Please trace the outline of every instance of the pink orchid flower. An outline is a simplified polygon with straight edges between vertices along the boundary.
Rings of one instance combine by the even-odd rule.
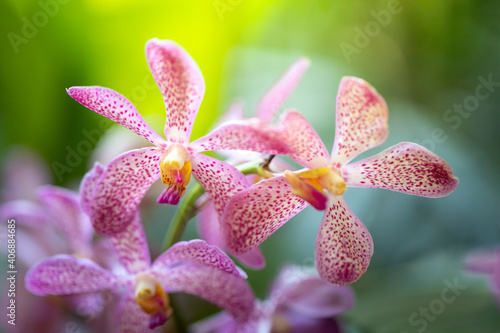
[[[143,332],[164,324],[173,311],[169,304],[168,292],[187,292],[205,299],[225,309],[239,321],[247,320],[253,308],[254,296],[245,280],[246,276],[223,252],[201,240],[177,243],[161,255],[151,264],[147,242],[138,211],[127,227],[109,237],[121,263],[125,268],[125,272],[107,270],[88,259],[80,259],[66,255],[58,255],[42,261],[30,269],[26,276],[26,288],[36,295],[64,295],[108,290],[117,291],[124,290],[121,301],[116,310],[118,332]],[[93,188],[104,170],[97,165],[83,179],[81,189],[82,197],[81,206],[87,212],[92,202],[89,189]]]
[[[332,284],[343,285],[355,283],[366,271],[373,253],[373,242],[370,234],[361,221],[352,213],[342,196],[347,187],[368,187],[388,189],[426,197],[439,197],[451,193],[459,183],[445,161],[419,145],[411,143],[400,143],[376,155],[350,164],[346,164],[363,151],[379,145],[386,139],[388,132],[387,125],[388,113],[385,101],[368,83],[358,78],[346,77],[341,82],[337,98],[336,119],[336,135],[331,158],[316,132],[298,112],[291,110],[283,115],[281,125],[282,140],[291,146],[293,153],[289,156],[307,169],[299,172],[285,171],[284,175],[262,181],[234,196],[227,205],[221,223],[225,244],[232,253],[239,254],[250,251],[261,243],[286,222],[310,203],[317,209],[325,210],[316,241],[316,266],[321,277]]]
[[[265,301],[259,302],[249,320],[244,323],[238,323],[228,314],[223,312],[202,321],[192,326],[193,333],[248,333],[277,332],[300,333],[304,332],[327,333],[339,333],[343,331],[339,322],[335,317],[353,308],[355,299],[353,291],[348,287],[340,287],[331,285],[319,278],[314,270],[302,268],[295,266],[287,266],[281,270],[274,282],[268,297]]]
[[[150,128],[130,101],[111,89],[96,86],[88,87],[72,87],[67,90],[68,94],[78,102],[91,110],[108,118],[141,136],[155,146],[129,151],[115,158],[105,169],[95,187],[93,199],[95,203],[90,210],[91,220],[97,232],[109,235],[121,230],[132,220],[138,205],[147,190],[159,177],[167,187],[158,198],[159,203],[177,204],[184,194],[192,172],[198,180],[202,174],[218,174],[225,163],[199,153],[200,151],[232,149],[254,150],[265,153],[276,154],[288,153],[287,147],[276,138],[268,135],[260,128],[247,122],[234,122],[220,127],[206,136],[189,143],[192,127],[204,94],[205,86],[202,74],[196,63],[184,49],[173,41],[153,39],[146,43],[146,58],[155,80],[162,94],[166,109],[165,140]]]
[[[264,123],[269,124],[279,110],[280,107],[298,84],[302,76],[309,66],[310,62],[304,58],[300,58],[291,65],[280,78],[268,91],[261,100],[255,112],[256,118]],[[225,248],[223,241],[219,220],[227,201],[237,192],[247,188],[253,183],[258,181],[259,177],[255,175],[247,175],[247,181],[243,180],[239,181],[235,186],[232,191],[225,191],[220,194],[224,196],[224,201],[216,208],[212,202],[205,202],[203,207],[198,215],[198,230],[200,237],[209,243],[223,249]],[[254,160],[264,159],[265,155],[257,152],[239,151],[222,151],[221,154],[226,157],[225,162],[233,165],[237,165]],[[265,258],[260,250],[258,247],[244,254],[235,256],[236,259],[246,266],[255,269],[262,269],[265,265]],[[223,116],[219,122],[221,124],[227,122],[244,120],[244,113],[242,104],[239,102],[234,102]],[[270,170],[283,171],[290,168],[284,160],[276,157],[271,161]]]
[[[500,247],[495,250],[478,252],[469,255],[466,260],[466,269],[471,272],[484,274],[490,277],[490,286],[491,290],[495,297],[498,305],[500,308]]]

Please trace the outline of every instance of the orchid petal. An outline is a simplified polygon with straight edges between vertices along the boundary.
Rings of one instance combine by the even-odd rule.
[[[300,211],[308,205],[305,201],[291,194],[291,186],[282,176],[264,180],[233,196],[227,205],[225,210],[222,216],[221,225],[223,235],[226,245],[230,251],[236,254],[241,254],[249,251],[259,245],[280,227]]]
[[[10,219],[15,219],[17,223],[28,226],[36,228],[40,228],[49,225],[53,222],[51,216],[40,206],[29,201],[23,200],[15,200],[4,203],[0,205],[0,218],[4,221]]]
[[[160,177],[160,161],[162,157],[162,152],[156,148],[142,148],[144,149],[133,150],[118,156],[105,168],[94,189],[94,196],[90,211],[91,222],[97,232],[106,235],[110,235],[122,231],[124,227],[130,223],[144,194],[154,181]]]
[[[82,210],[80,206],[80,198],[77,193],[61,188],[47,185],[38,189],[39,200],[48,212],[53,218],[55,224],[58,228],[64,234],[64,238],[72,241],[68,242],[75,253],[84,254],[88,254],[90,250],[91,241],[94,231],[87,215]]]
[[[287,155],[290,151],[289,147],[281,141],[275,130],[262,122],[255,118],[242,121],[235,121],[223,124],[205,136],[194,141],[189,144],[189,151],[194,152],[217,150],[248,150],[266,154],[280,154]]]
[[[172,265],[182,263],[194,263],[201,265],[209,266],[225,272],[242,278],[246,278],[246,275],[236,267],[233,261],[217,247],[208,244],[202,240],[192,240],[188,242],[185,241],[176,243],[156,259],[151,268],[151,271],[159,275],[168,275]]]
[[[168,274],[162,275],[159,279],[166,292],[170,293],[175,292],[184,292],[192,294],[213,303],[229,312],[237,321],[244,321],[248,319],[252,312],[255,298],[249,286],[245,280],[233,275],[215,268],[202,265],[192,264],[188,264],[175,267],[169,270]]]
[[[425,148],[413,143],[400,143],[378,154],[360,161],[345,166],[340,170],[347,186],[352,187],[381,188],[427,197],[441,197],[449,194],[457,187],[459,180],[453,176],[452,168],[443,160]]]
[[[143,311],[139,305],[136,302],[134,298],[134,294],[132,289],[125,292],[114,313],[115,321],[118,325],[118,329],[117,332],[124,333],[133,333],[156,332],[160,332],[160,329],[151,330],[149,327],[150,315]]]
[[[219,215],[215,209],[212,202],[209,202],[198,215],[198,231],[201,238],[211,245],[219,247],[221,249],[225,248],[223,243],[219,220]],[[265,265],[265,259],[259,248],[255,248],[247,253],[235,256],[236,259],[249,268],[258,269],[262,269]]]
[[[296,87],[305,71],[307,70],[310,65],[310,61],[305,58],[300,58],[292,64],[280,78],[263,97],[259,103],[256,113],[256,116],[263,121],[269,123],[278,112],[279,108]]]
[[[321,278],[335,285],[342,286],[356,282],[367,270],[373,251],[373,242],[370,234],[364,225],[352,212],[345,202],[342,196],[332,196],[319,228],[316,243],[316,267]]]
[[[93,199],[95,186],[103,172],[105,167],[98,162],[95,162],[91,170],[88,171],[84,176],[80,184],[79,192],[80,194],[80,204],[82,209],[85,213],[89,214],[91,204]]]
[[[202,154],[193,154],[191,157],[192,169],[192,173],[205,189],[209,195],[218,214],[221,215],[228,201],[237,193],[249,187],[248,179],[239,171],[234,167],[224,162]]]
[[[116,288],[124,284],[122,279],[105,270],[89,259],[77,259],[71,256],[65,255],[58,255],[42,261],[33,267],[27,272],[25,280],[27,289],[31,292],[39,296],[48,295],[62,295],[97,291]]]
[[[67,89],[67,93],[74,99],[81,104],[91,110],[115,122],[132,131],[158,147],[165,148],[168,143],[154,131],[145,121],[131,102],[126,98],[112,89],[96,86],[89,87],[72,87]]]
[[[205,83],[201,72],[198,66],[191,56],[178,44],[169,40],[159,40],[155,38],[148,41],[146,45],[146,57],[151,71],[164,99],[167,115],[165,129],[165,134],[168,140],[179,143],[187,143],[189,140],[193,124],[205,91]]]
[[[338,168],[346,163],[364,151],[377,146],[385,140],[388,134],[388,109],[385,101],[372,86],[365,81],[361,79],[353,77],[344,77],[341,81],[337,97],[336,116],[336,129],[335,140],[332,153],[332,164]]]
[[[466,257],[465,262],[466,269],[472,272],[482,273],[493,274],[494,271],[497,265],[500,265],[500,251],[495,251],[489,250],[491,251],[483,251],[471,254]]]
[[[325,167],[329,165],[329,155],[322,141],[314,129],[298,111],[294,110],[287,110],[283,115],[278,125],[282,139],[286,144],[290,146],[292,153],[288,155],[295,161],[301,165],[309,169]]]
[[[130,274],[136,274],[149,268],[150,264],[150,256],[147,242],[142,225],[140,216],[138,211],[137,211],[131,223],[126,226],[124,230],[109,237],[109,239],[113,246],[118,256],[120,261]]]

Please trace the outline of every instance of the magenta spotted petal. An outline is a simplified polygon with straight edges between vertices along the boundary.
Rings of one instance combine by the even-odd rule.
[[[94,193],[95,187],[97,183],[105,168],[99,162],[95,162],[91,170],[88,171],[84,176],[80,184],[79,192],[80,194],[80,204],[82,209],[85,213],[90,214],[91,205],[94,197]]]
[[[162,276],[161,282],[167,292],[186,292],[195,295],[215,304],[229,312],[238,321],[244,321],[248,319],[252,312],[254,305],[254,296],[246,281],[232,274],[225,273],[220,270],[210,267],[191,264],[188,264],[172,268],[167,275]]]
[[[72,87],[67,89],[67,93],[74,99],[81,104],[91,110],[119,124],[141,136],[156,146],[165,148],[167,145],[166,141],[153,130],[149,126],[144,120],[133,104],[120,94],[108,88],[94,86],[89,87]]]
[[[425,148],[413,143],[401,143],[387,149],[381,153],[357,162],[347,165],[342,168],[342,175],[348,187],[361,187],[382,188],[427,197],[440,197],[450,194],[457,186],[459,181],[454,175],[449,165],[443,160]]]
[[[195,118],[204,95],[205,85],[202,74],[197,64],[187,52],[179,45],[172,41],[166,40],[150,39],[146,45],[146,56],[150,69],[163,97],[167,113],[165,129],[165,135],[171,142],[184,143],[188,143]]]
[[[330,198],[329,205],[326,210],[317,235],[315,256],[316,262],[316,266],[321,277],[325,280],[337,285],[342,286],[356,282],[367,270],[373,251],[373,242],[370,234],[362,222],[354,215],[345,202],[342,196]]]
[[[122,284],[121,278],[115,276],[102,268],[89,259],[77,259],[71,256],[65,255],[58,255],[44,260],[29,270],[26,275],[26,288],[31,292],[39,296],[48,295],[63,295],[112,289]]]
[[[372,86],[365,81],[361,79],[353,77],[345,77],[341,81],[337,97],[336,112],[336,127],[335,140],[332,153],[332,164],[340,167],[364,151],[377,146],[385,140],[388,134],[388,109],[385,101]]]
[[[276,177],[262,181],[236,195],[229,201],[222,217],[221,226],[225,243],[229,250],[237,254],[241,254],[249,251],[257,246],[261,243],[286,222],[308,205],[305,201],[291,194],[291,187],[287,181],[282,177]]]
[[[160,150],[156,148],[143,148],[124,153],[113,160],[105,169],[102,173],[95,187],[94,192],[93,203],[90,209],[90,215],[92,223],[96,232],[106,235],[111,235],[124,229],[131,221],[139,204],[145,193],[152,183],[160,177],[160,161],[162,154]]]
[[[171,247],[156,259],[151,268],[157,275],[163,275],[168,274],[170,268],[176,264],[186,262],[197,263],[203,265],[210,266],[239,277],[246,278],[246,274],[237,268],[232,260],[223,253],[219,248],[212,246],[201,240],[192,240],[188,242],[178,242]]]
[[[149,327],[150,316],[144,312],[136,302],[134,298],[134,294],[133,289],[129,289],[123,295],[115,311],[114,320],[118,326],[117,332],[124,333],[162,332],[159,328],[152,330]]]

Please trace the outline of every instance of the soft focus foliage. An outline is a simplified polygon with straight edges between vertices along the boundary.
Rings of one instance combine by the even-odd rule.
[[[362,159],[402,141],[420,143],[447,161],[460,181],[459,188],[448,197],[433,200],[382,190],[349,188],[344,194],[351,208],[366,225],[374,240],[374,253],[369,270],[353,287],[357,295],[356,304],[344,317],[352,332],[416,332],[424,327],[425,332],[496,332],[500,330],[499,310],[490,289],[488,277],[465,272],[463,260],[470,251],[500,245],[500,181],[498,145],[499,140],[500,106],[500,8],[497,1],[418,1],[402,0],[397,10],[391,7],[394,1],[285,0],[259,1],[82,0],[52,1],[5,0],[0,3],[0,152],[3,164],[10,150],[22,144],[38,152],[49,166],[56,184],[76,189],[81,178],[94,162],[90,153],[111,123],[74,102],[64,90],[74,85],[99,85],[119,91],[129,98],[158,133],[162,133],[164,117],[153,118],[164,111],[160,92],[153,82],[144,55],[144,43],[153,37],[175,40],[189,52],[201,68],[207,89],[192,132],[192,140],[204,135],[236,97],[244,104],[247,115],[252,114],[265,91],[296,58],[306,55],[312,65],[284,106],[299,109],[320,135],[328,151],[332,149],[335,129],[335,96],[341,76],[352,75],[364,78],[384,96],[389,107],[389,138],[383,145],[356,159]],[[261,245],[267,264],[264,270],[248,272],[250,283],[260,298],[265,299],[266,289],[286,260],[304,266],[313,266],[315,238],[322,214],[309,207]],[[153,259],[160,253],[161,239],[176,207],[153,205],[147,200],[143,204],[143,217]],[[197,299],[183,295],[172,298],[180,307],[180,320],[191,323],[217,310]],[[466,288],[458,291],[454,300],[427,319],[419,311],[437,305],[445,288],[455,281]],[[123,133],[122,148],[100,149],[109,159],[133,147],[145,147],[144,143],[134,143],[133,133]],[[191,222],[184,239],[196,238],[195,222]],[[9,33],[17,34],[24,41],[13,48]],[[217,11],[216,3],[232,4],[226,12]],[[345,43],[359,50],[346,57]],[[4,252],[5,236],[1,238],[0,253]],[[196,314],[187,310],[195,306],[201,309]],[[3,178],[1,188],[12,181]],[[6,235],[3,220],[0,236]],[[28,181],[18,177],[14,182]]]

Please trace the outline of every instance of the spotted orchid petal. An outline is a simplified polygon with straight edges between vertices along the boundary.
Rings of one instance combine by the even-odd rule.
[[[103,269],[94,262],[88,259],[80,259],[67,255],[58,255],[42,261],[33,267],[27,272],[25,280],[27,289],[31,292],[39,296],[48,295],[62,295],[97,291],[116,288],[124,284],[124,280]]]
[[[212,246],[202,240],[193,240],[186,242],[179,242],[175,244],[157,258],[151,267],[151,271],[159,276],[168,275],[172,266],[184,263],[194,263],[211,267],[242,278],[246,278],[245,274],[235,266],[234,262],[216,246]]]
[[[281,176],[264,180],[233,196],[228,203],[221,220],[221,227],[226,246],[232,253],[241,254],[250,251],[261,243],[286,222],[308,205],[305,201],[291,194],[291,185]]]
[[[65,239],[71,240],[69,243],[74,253],[78,253],[84,255],[90,253],[91,240],[94,232],[88,217],[82,210],[80,204],[80,198],[78,194],[63,188],[48,185],[39,188],[38,191],[39,200],[43,205],[46,210],[52,217],[53,222],[58,229],[62,231]]]
[[[249,187],[248,179],[239,171],[234,167],[224,162],[202,154],[193,154],[191,157],[192,169],[192,173],[205,189],[209,195],[218,214],[221,215],[226,205],[231,197]]]
[[[198,231],[201,238],[205,240],[208,244],[219,247],[220,249],[224,249],[225,247],[223,243],[222,234],[219,221],[219,215],[210,201],[198,215]],[[235,258],[241,263],[249,268],[258,269],[265,267],[265,259],[262,253],[258,247],[244,254],[236,255]]]
[[[162,152],[156,148],[142,148],[144,149],[133,150],[120,155],[110,162],[101,175],[94,188],[93,200],[90,209],[90,215],[92,224],[96,232],[106,235],[112,235],[121,231],[130,223],[136,212],[138,205],[149,187],[160,177],[160,161],[162,157]]]
[[[169,40],[159,40],[155,38],[148,41],[146,45],[146,58],[154,78],[162,94],[165,104],[167,115],[166,119],[165,132],[166,137],[170,142],[187,143],[189,140],[193,124],[205,91],[205,83],[201,72],[198,66],[191,56],[178,44]]]
[[[4,221],[11,219],[15,219],[17,223],[36,228],[40,228],[52,224],[52,219],[45,209],[39,205],[29,201],[23,200],[15,200],[4,203],[0,205],[0,218]]]
[[[138,210],[132,220],[124,229],[124,230],[109,237],[109,239],[113,246],[118,256],[120,261],[130,274],[136,274],[149,268],[150,264],[150,256],[147,242],[140,216]]]
[[[91,86],[89,87],[72,87],[67,89],[67,93],[74,99],[81,104],[91,110],[115,122],[132,131],[158,147],[167,148],[167,142],[152,129],[148,125],[132,103],[122,95],[111,89],[97,86]]]
[[[352,212],[345,202],[342,196],[331,196],[329,199],[329,205],[326,210],[319,229],[316,242],[316,253],[315,257],[317,270],[321,278],[335,285],[342,286],[356,282],[367,270],[373,251],[373,242],[370,233],[364,225]]]
[[[149,327],[150,317],[152,317],[142,310],[135,300],[133,290],[131,289],[125,292],[115,311],[114,317],[118,327],[117,332],[124,333],[133,333],[156,332],[161,332],[159,328],[152,330]]]
[[[388,109],[385,101],[372,86],[365,81],[361,79],[353,77],[345,77],[341,81],[337,97],[336,110],[336,129],[335,140],[332,153],[332,164],[338,168],[346,163],[364,151],[377,146],[385,140],[388,134]]]
[[[196,152],[216,150],[248,150],[268,154],[281,154],[285,155],[290,153],[290,148],[285,144],[280,139],[273,129],[266,124],[255,118],[241,121],[235,121],[223,124],[205,136],[194,141],[189,144],[189,151]]]
[[[96,184],[103,172],[105,167],[98,162],[95,162],[91,170],[88,171],[84,176],[80,184],[79,192],[80,194],[80,204],[82,209],[85,213],[90,214],[90,207],[92,203],[94,195],[94,191]]]
[[[387,149],[379,154],[345,166],[341,170],[342,174],[347,186],[352,187],[382,188],[426,197],[440,197],[450,194],[458,185],[458,179],[454,177],[451,167],[443,160],[425,148],[416,144],[403,142]]]
[[[280,129],[280,138],[290,146],[292,152],[289,155],[292,159],[301,165],[309,169],[325,167],[329,165],[329,155],[322,141],[314,129],[298,111],[294,110],[288,110],[283,114],[278,126]]]
[[[244,321],[248,319],[252,312],[255,298],[249,286],[245,280],[232,274],[222,271],[219,269],[197,264],[188,264],[175,267],[169,270],[168,274],[161,276],[159,279],[166,292],[170,293],[175,292],[184,292],[189,293],[204,299],[226,310],[238,321]]]
[[[265,122],[269,123],[274,117],[279,110],[279,108],[296,87],[305,71],[307,70],[310,65],[310,61],[305,58],[300,58],[291,65],[282,76],[263,97],[259,103],[256,114],[258,118]]]

